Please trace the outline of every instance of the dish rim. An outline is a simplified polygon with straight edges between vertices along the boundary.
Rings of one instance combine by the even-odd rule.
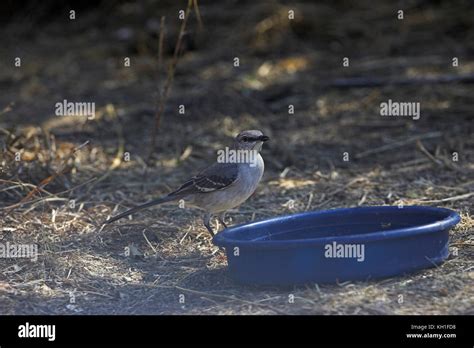
[[[443,208],[412,205],[400,207],[398,206],[367,206],[361,207],[339,208],[324,210],[304,212],[293,214],[289,214],[238,225],[227,228],[214,236],[213,241],[214,245],[225,247],[229,246],[234,247],[243,247],[259,249],[269,249],[295,247],[307,247],[335,242],[340,243],[353,243],[362,242],[367,243],[382,240],[387,240],[414,236],[427,233],[432,233],[449,229],[456,225],[461,219],[458,213],[450,209]],[[383,211],[404,210],[417,211],[424,212],[429,211],[439,213],[445,213],[446,217],[440,220],[430,223],[409,227],[386,230],[379,230],[367,233],[335,236],[326,236],[304,239],[272,240],[243,240],[232,238],[229,234],[237,232],[243,229],[247,229],[256,227],[260,225],[268,225],[277,224],[282,221],[286,221],[314,215],[326,215],[340,213],[346,213],[363,210],[375,213]]]

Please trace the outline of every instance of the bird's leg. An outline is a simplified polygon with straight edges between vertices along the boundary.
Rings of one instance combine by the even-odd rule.
[[[226,212],[225,211],[220,214],[219,213],[218,219],[219,223],[220,223],[225,227],[223,228],[227,228],[227,226],[225,222],[225,216]]]
[[[206,213],[203,218],[203,222],[205,226],[211,235],[213,237],[214,237],[214,233],[210,224],[211,215],[210,213]]]

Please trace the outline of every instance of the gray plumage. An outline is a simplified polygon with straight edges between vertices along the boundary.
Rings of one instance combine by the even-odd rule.
[[[225,163],[217,162],[208,167],[184,183],[176,190],[165,196],[133,208],[106,221],[104,224],[108,224],[145,208],[164,203],[183,199],[186,203],[206,211],[203,220],[206,228],[213,236],[214,233],[210,225],[210,220],[213,215],[218,215],[218,220],[225,227],[224,217],[227,210],[237,207],[248,199],[256,189],[264,171],[264,162],[259,152],[263,143],[270,139],[258,130],[249,130],[241,132],[235,139],[232,150],[255,151],[255,162]]]

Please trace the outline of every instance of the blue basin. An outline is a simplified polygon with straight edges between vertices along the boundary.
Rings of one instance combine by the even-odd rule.
[[[242,284],[286,285],[308,283],[328,283],[370,279],[395,276],[441,264],[448,256],[449,230],[460,221],[459,215],[450,209],[419,206],[373,206],[308,212],[278,217],[228,228],[215,236],[213,243],[226,249],[229,275]]]

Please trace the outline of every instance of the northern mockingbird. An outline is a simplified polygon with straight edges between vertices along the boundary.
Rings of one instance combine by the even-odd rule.
[[[247,130],[238,134],[231,149],[225,153],[232,155],[222,161],[222,159],[208,167],[184,183],[176,190],[165,196],[138,206],[107,220],[104,224],[108,224],[145,208],[164,203],[183,199],[186,203],[206,211],[202,221],[213,237],[214,233],[210,225],[210,220],[213,215],[217,215],[218,221],[226,228],[227,226],[224,221],[226,211],[238,206],[248,199],[255,191],[264,171],[264,162],[260,154],[263,143],[270,139],[258,130]],[[247,159],[243,161],[239,158],[239,154]]]

